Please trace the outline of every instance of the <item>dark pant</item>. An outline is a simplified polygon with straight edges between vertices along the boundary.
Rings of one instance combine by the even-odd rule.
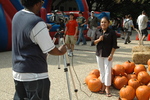
[[[125,43],[127,43],[128,41],[128,43],[132,41],[130,41],[130,37],[132,33],[132,32],[127,31],[126,34],[125,39]]]
[[[79,30],[79,37],[77,43],[78,45],[82,39],[83,44],[86,44],[86,39],[85,39],[83,31],[84,31],[84,27],[80,27]]]
[[[39,80],[36,81],[22,82],[14,80],[15,84],[15,87],[16,91],[14,97],[14,99],[12,100],[50,100],[49,98],[50,82],[48,78]]]

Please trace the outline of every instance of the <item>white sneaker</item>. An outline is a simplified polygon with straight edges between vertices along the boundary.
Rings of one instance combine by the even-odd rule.
[[[67,51],[68,53],[68,57],[70,54],[71,50],[69,49]]]
[[[68,52],[68,56],[70,56],[70,52]]]
[[[72,57],[73,55],[72,51],[71,53],[70,51],[68,54],[69,57]]]

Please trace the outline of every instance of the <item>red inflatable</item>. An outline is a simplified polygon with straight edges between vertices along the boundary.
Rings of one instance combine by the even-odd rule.
[[[8,29],[6,33],[4,34],[8,34],[8,37],[6,41],[9,41],[7,43],[7,47],[6,45],[7,48],[2,48],[6,50],[11,50],[11,46],[12,42],[11,39],[12,41],[11,37],[12,39],[12,34],[11,29],[12,31],[11,27],[12,23],[12,19],[14,15],[17,11],[10,1],[11,0],[0,0],[0,4],[2,5],[2,8],[4,11],[6,21],[7,29]]]

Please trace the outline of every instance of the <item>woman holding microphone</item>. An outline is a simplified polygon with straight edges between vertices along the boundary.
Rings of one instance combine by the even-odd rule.
[[[103,17],[100,22],[101,29],[98,29],[95,34],[94,39],[92,43],[96,45],[96,58],[99,70],[100,70],[100,79],[102,83],[102,88],[100,92],[100,94],[104,94],[106,91],[106,96],[110,97],[112,96],[110,92],[111,80],[111,74],[112,68],[113,56],[116,49],[118,48],[117,43],[117,37],[115,31],[114,31],[109,28],[109,23],[110,25],[109,19],[107,17]]]

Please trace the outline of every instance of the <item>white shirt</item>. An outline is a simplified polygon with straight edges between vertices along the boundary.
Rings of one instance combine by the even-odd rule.
[[[144,29],[147,27],[148,17],[146,15],[142,14],[143,15],[139,15],[138,19],[137,17],[137,22],[139,30],[143,30]]]
[[[129,27],[128,31],[131,32],[132,31],[132,27],[130,26],[133,26],[133,21],[129,19],[127,20],[129,20],[128,24],[129,22]]]
[[[123,21],[123,25],[124,27],[124,23],[128,20],[130,19],[125,18]]]
[[[42,22],[38,22],[32,30],[31,33],[30,37],[32,41],[36,44],[38,44],[41,49],[43,52],[43,53],[47,53],[53,49],[55,48],[55,46],[49,34],[49,32],[47,28],[47,24],[46,26],[45,22],[41,21]],[[42,79],[48,78],[48,72],[42,73],[20,73],[13,71],[13,78],[18,81],[32,81]],[[29,13],[33,13],[26,10],[21,10]]]

